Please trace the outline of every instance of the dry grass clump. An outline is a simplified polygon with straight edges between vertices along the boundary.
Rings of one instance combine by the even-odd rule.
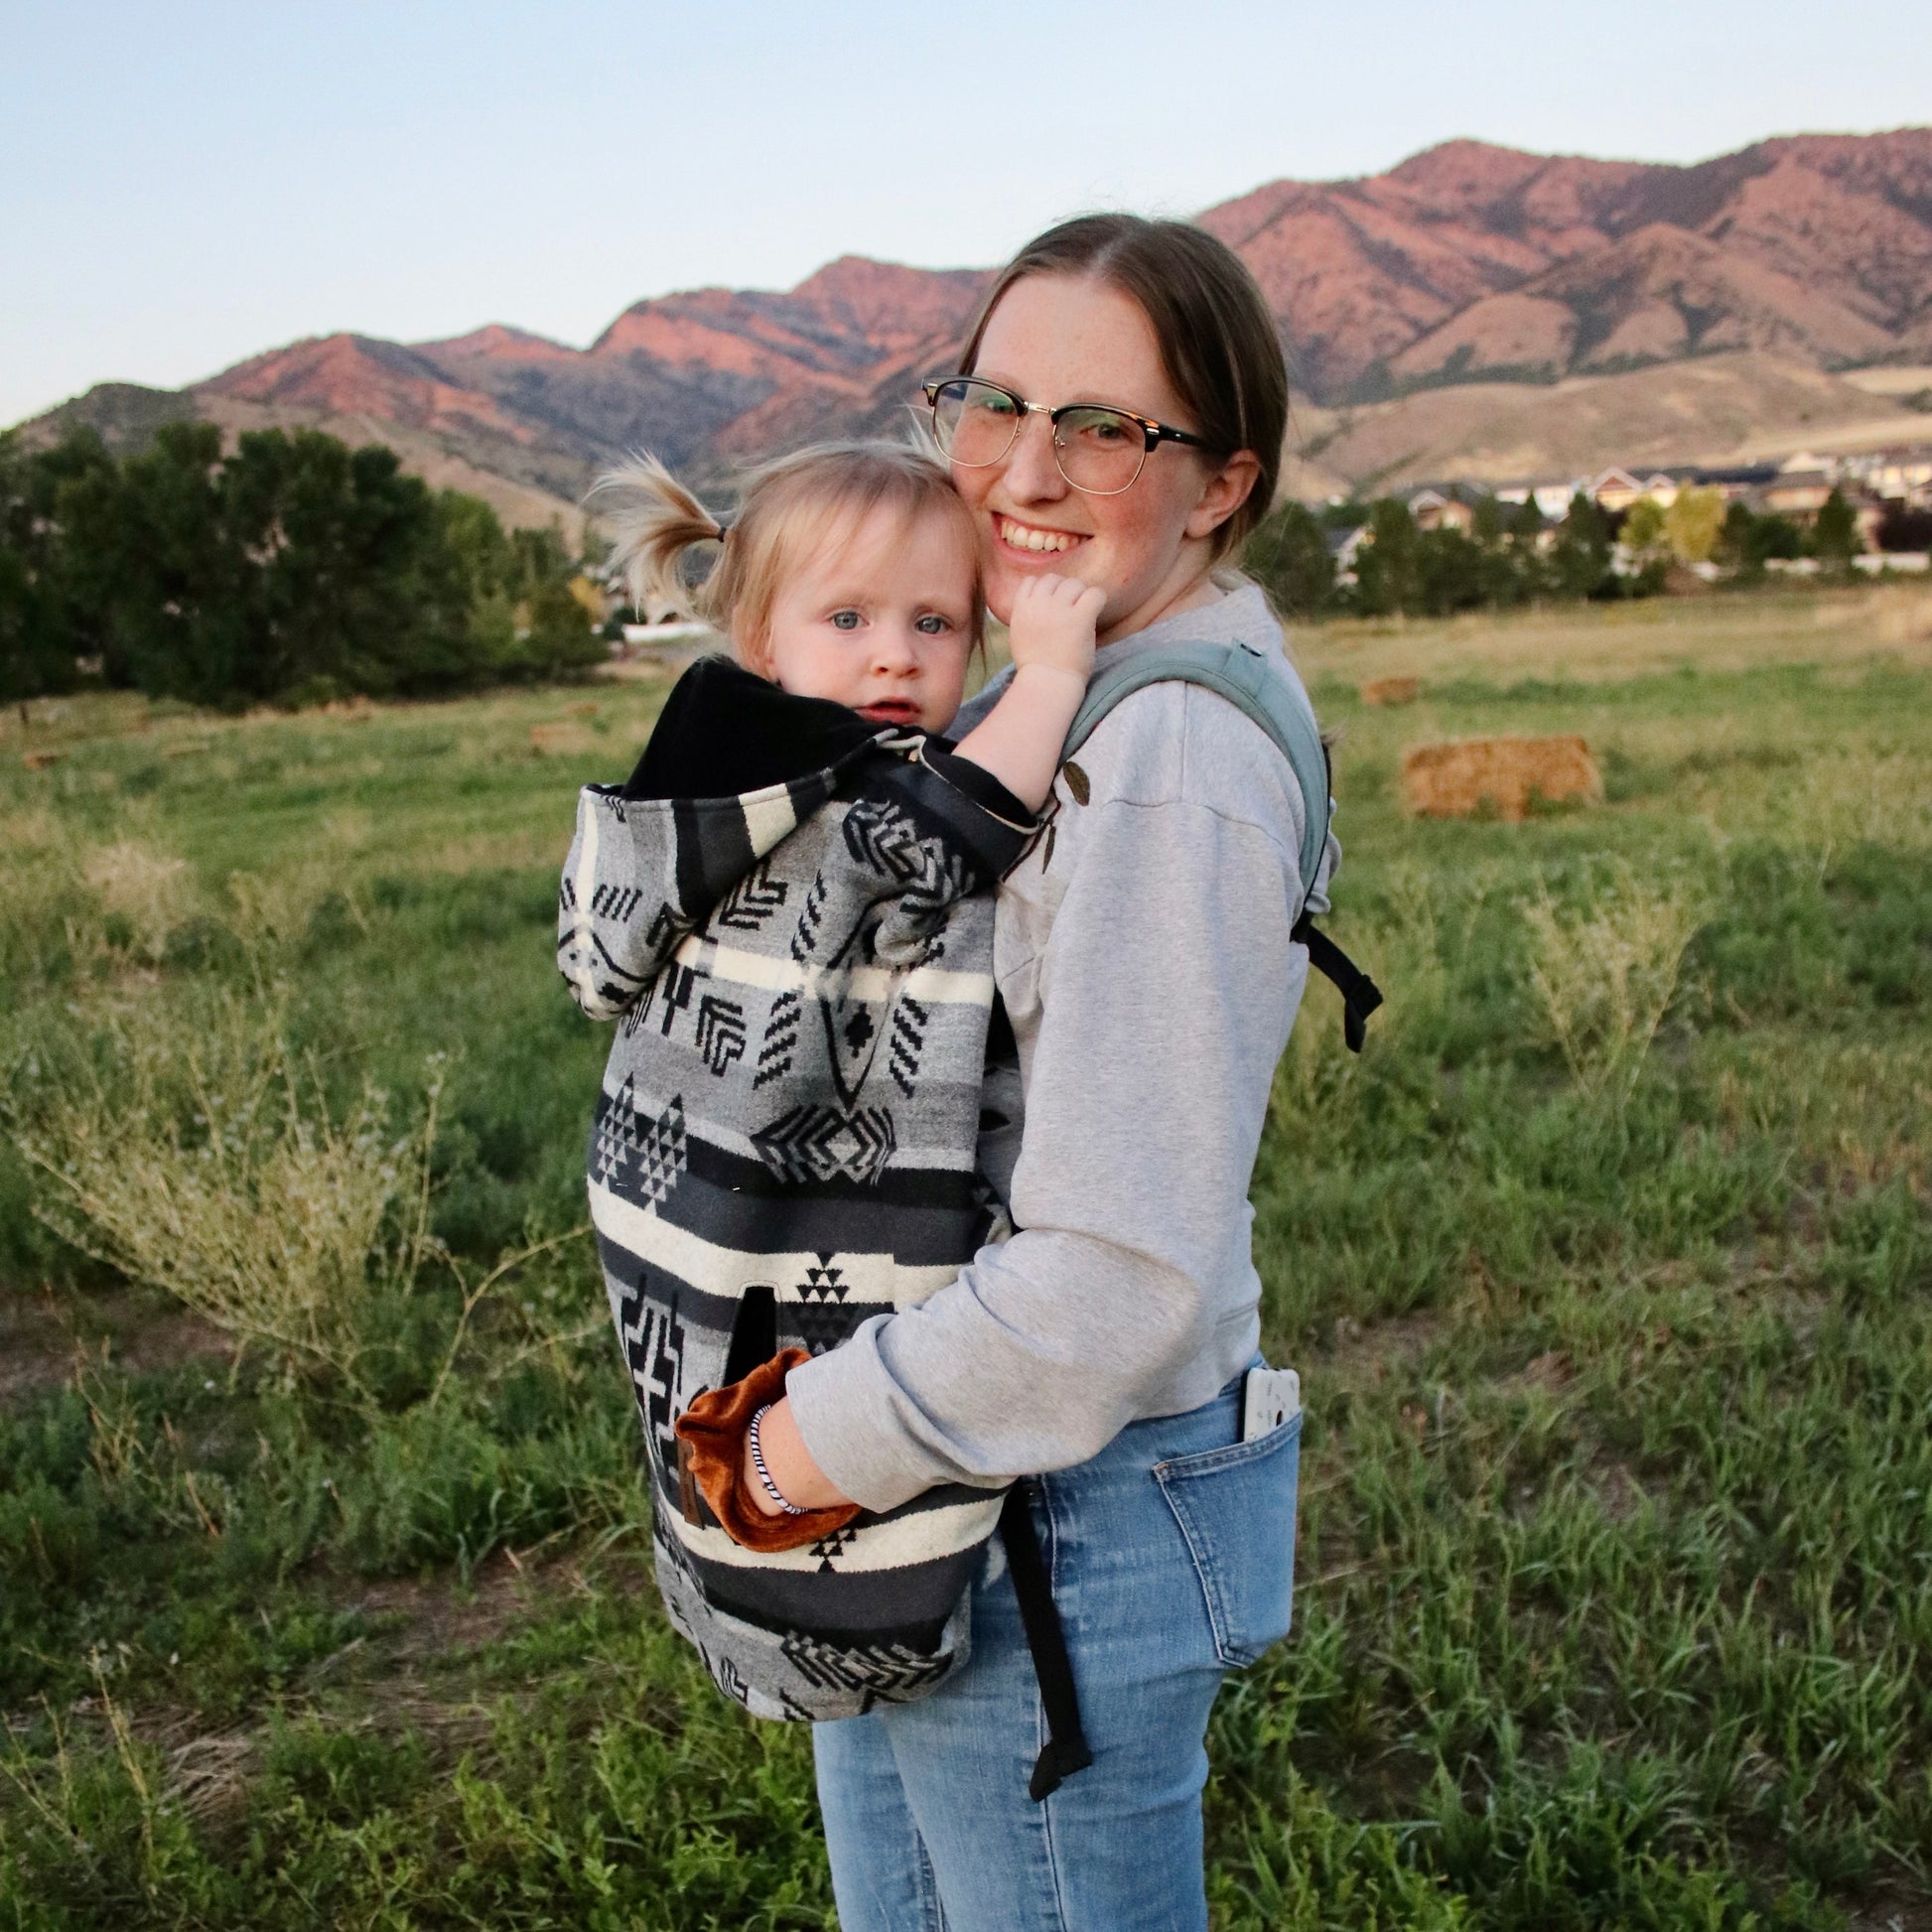
[[[1604,793],[1600,771],[1584,739],[1573,734],[1536,738],[1502,737],[1410,747],[1403,756],[1402,782],[1406,809],[1417,816],[1470,817],[1487,806],[1508,822],[1522,821],[1535,803],[1600,802]]]
[[[186,861],[133,838],[124,838],[111,845],[93,848],[81,861],[81,874],[104,913],[123,922],[129,935],[125,950],[152,966],[160,963],[172,933],[185,923],[193,910],[194,885]]]
[[[1772,802],[1771,819],[1785,843],[1818,852],[1820,873],[1829,870],[1833,858],[1855,844],[1869,843],[1909,851],[1932,845],[1932,757],[1894,752],[1863,756],[1838,755],[1810,759]]]
[[[1916,587],[1897,586],[1882,589],[1874,595],[1871,606],[1872,629],[1881,642],[1897,647],[1932,644],[1932,593]]]
[[[69,1242],[134,1281],[162,1290],[241,1341],[281,1357],[290,1370],[338,1377],[359,1394],[368,1303],[379,1290],[407,1291],[434,1247],[427,1232],[428,1174],[440,1082],[433,1078],[423,1114],[404,1134],[391,1132],[386,1095],[367,1082],[346,1110],[331,1109],[315,1064],[301,1062],[288,1046],[280,1003],[224,995],[190,1012],[181,1004],[134,1003],[105,1011],[90,1053],[46,1082],[29,1118],[16,1117],[14,1138],[28,1162],[51,1183],[38,1214]]]
[[[413,850],[407,857],[408,870],[418,874],[467,875],[482,872],[520,870],[540,865],[561,867],[568,844],[568,828],[561,833],[553,824],[464,834]]]
[[[1587,1095],[1621,1104],[1630,1091],[1677,988],[1685,951],[1703,919],[1698,899],[1688,891],[1645,882],[1625,864],[1617,864],[1587,913],[1561,911],[1544,889],[1526,912],[1535,947],[1529,976],[1542,1005],[1551,1039],[1560,1046],[1579,1087]]]
[[[323,858],[313,858],[261,874],[235,872],[228,877],[227,888],[232,906],[229,927],[252,957],[286,949],[303,940],[321,903],[339,890],[356,922],[366,924],[352,896],[339,884],[335,869]]]

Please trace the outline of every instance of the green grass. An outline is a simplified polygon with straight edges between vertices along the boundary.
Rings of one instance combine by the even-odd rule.
[[[1391,994],[1359,1061],[1341,1052],[1335,1003],[1318,988],[1283,1068],[1254,1192],[1270,1353],[1303,1366],[1309,1406],[1296,1635],[1223,1694],[1212,1732],[1208,1880],[1218,1927],[1751,1928],[1932,1924],[1932,668],[1910,652],[1857,649],[1856,599],[1768,604],[1761,646],[1731,605],[1647,608],[1624,672],[1599,613],[1499,625],[1493,652],[1467,623],[1323,630],[1302,649],[1337,753],[1346,864],[1331,924]],[[374,1374],[364,1395],[220,1335],[65,1245],[30,1212],[54,1183],[0,1153],[0,1926],[819,1926],[833,1923],[803,1735],[729,1711],[665,1627],[650,1591],[632,1420],[586,1244],[568,1239],[503,1278],[459,1333],[460,1285],[445,1267],[366,1311]],[[20,1124],[91,1065],[116,1100],[112,1022],[193,1042],[221,998],[272,1018],[339,1114],[374,1078],[401,1137],[446,1053],[431,1221],[469,1276],[581,1220],[581,1141],[607,1035],[578,1019],[549,966],[554,888],[577,783],[626,768],[662,691],[628,685],[345,716],[224,721],[94,699],[35,720],[29,746],[66,756],[32,772],[0,744],[0,1072]],[[1607,803],[1510,824],[1413,822],[1398,804],[1401,748],[1436,736],[1582,730],[1605,764]],[[1592,952],[1673,906],[1694,930],[1655,1038],[1584,1013],[1585,1060],[1565,1057],[1537,983],[1551,930],[1571,935],[1586,1005]],[[1424,671],[1418,705],[1366,709],[1354,681],[1393,668]]]

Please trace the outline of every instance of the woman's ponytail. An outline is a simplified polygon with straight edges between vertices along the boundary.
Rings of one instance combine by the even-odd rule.
[[[692,588],[682,569],[685,552],[701,542],[721,542],[727,532],[714,515],[652,456],[641,454],[600,478],[589,494],[597,514],[614,541],[611,568],[621,581],[634,609],[660,605],[689,616],[710,616],[701,587]]]

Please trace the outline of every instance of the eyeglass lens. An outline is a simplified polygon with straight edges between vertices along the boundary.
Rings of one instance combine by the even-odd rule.
[[[1117,493],[1133,484],[1145,461],[1145,435],[1138,423],[1117,411],[1095,405],[1063,409],[1053,429],[1054,456],[1063,478],[1075,487],[1092,494]],[[982,467],[1002,461],[1016,442],[1025,416],[1010,394],[994,385],[967,377],[942,384],[933,403],[934,433],[942,451],[960,467]]]

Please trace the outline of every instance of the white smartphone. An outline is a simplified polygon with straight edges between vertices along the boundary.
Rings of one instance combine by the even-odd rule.
[[[1294,1369],[1259,1367],[1249,1370],[1244,1380],[1242,1442],[1248,1442],[1266,1436],[1287,1423],[1301,1412],[1300,1376]]]

